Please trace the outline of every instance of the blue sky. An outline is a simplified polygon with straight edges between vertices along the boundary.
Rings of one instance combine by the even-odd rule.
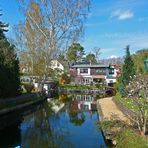
[[[148,48],[148,0],[92,0],[91,3],[90,12],[87,20],[85,26],[85,31],[84,38],[81,42],[87,52],[90,52],[95,47],[101,48],[101,58],[106,58],[116,56],[123,56],[125,52],[124,48],[127,44],[131,46],[131,53],[133,53],[140,49],[144,48]],[[23,19],[19,11],[18,5],[16,0],[0,0],[0,7],[3,13],[2,20],[10,24],[10,31],[6,34],[10,37],[13,37],[12,26],[18,23],[19,20]]]

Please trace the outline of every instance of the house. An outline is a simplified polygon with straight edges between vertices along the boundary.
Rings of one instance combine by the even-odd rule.
[[[70,71],[71,77],[72,77],[74,82],[80,84],[92,84],[97,82],[103,80],[108,84],[106,85],[112,86],[116,81],[117,75],[117,71],[114,65],[102,65],[98,64],[94,65],[90,64],[77,64],[72,66],[71,67]]]
[[[119,64],[112,64],[112,65],[115,69],[115,76],[118,77],[120,76],[121,72],[121,65]]]
[[[50,64],[50,68],[54,70],[57,69],[64,71],[64,66],[57,60],[52,60]]]
[[[113,65],[109,65],[109,70],[108,68],[109,73],[107,73],[105,78],[107,85],[112,87],[114,83],[115,83],[118,77],[120,76],[121,72],[121,66],[118,64],[111,64]]]

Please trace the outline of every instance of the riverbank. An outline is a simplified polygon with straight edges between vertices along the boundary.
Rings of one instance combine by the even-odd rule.
[[[120,105],[116,102],[115,102],[114,98],[110,97],[109,98],[105,98],[98,100],[97,101],[98,112],[100,116],[99,115],[100,119],[99,126],[102,130],[107,144],[107,142],[114,144],[109,147],[129,147],[140,148],[138,147],[144,148],[148,146],[148,144],[147,137],[142,136],[138,131],[135,126],[131,119],[133,117],[127,118],[130,116],[127,116],[127,111],[129,114],[129,111],[125,108],[122,106],[118,106]],[[130,140],[131,139],[133,140]]]
[[[130,121],[124,114],[116,105],[112,99],[112,97],[109,97],[105,98],[97,100],[98,108],[99,108],[98,111],[99,109],[99,113],[101,109],[101,120],[113,120],[118,118],[119,119],[129,124],[130,122]]]
[[[30,106],[34,104],[36,104],[46,99],[46,96],[44,95],[40,92],[36,93],[26,94],[24,94],[20,96],[14,98],[10,98],[2,99],[0,101],[0,116],[3,115],[7,114],[14,111],[17,111],[26,107]]]
[[[125,122],[123,123],[131,124],[129,119],[124,114],[117,106],[112,99],[112,97],[108,97],[106,98],[105,98],[97,100],[97,106],[98,112],[100,116],[99,115],[100,119],[100,122],[107,121],[119,120]],[[112,141],[112,135],[111,131],[107,131],[103,130],[103,134],[104,134],[106,140],[108,140]]]

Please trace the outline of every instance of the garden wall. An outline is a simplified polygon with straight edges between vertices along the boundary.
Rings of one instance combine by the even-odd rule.
[[[129,119],[135,118],[136,117],[136,113],[131,110],[124,105],[124,104],[119,101],[114,97],[112,99],[113,101],[122,112],[128,117],[129,117]]]

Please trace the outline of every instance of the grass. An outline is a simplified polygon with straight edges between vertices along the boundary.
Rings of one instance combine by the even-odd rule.
[[[122,103],[128,108],[134,111],[136,111],[136,107],[134,105],[133,100],[129,98],[125,98],[121,97],[121,96],[118,92],[115,97],[115,99],[116,99]]]
[[[146,139],[138,134],[136,130],[131,127],[130,127],[123,122],[119,120],[114,120],[110,121],[103,121],[99,122],[99,128],[104,129],[102,130],[110,133],[111,133],[111,139],[116,141],[116,148],[144,148],[148,147],[148,143],[147,139]]]
[[[132,100],[134,99],[128,98],[121,97],[121,96],[118,92],[115,97],[115,99],[119,101],[124,105],[131,110],[135,112],[138,112],[139,111],[138,106],[135,102],[135,101]],[[143,101],[142,98],[138,100],[141,101],[141,107],[143,103],[142,101]]]

